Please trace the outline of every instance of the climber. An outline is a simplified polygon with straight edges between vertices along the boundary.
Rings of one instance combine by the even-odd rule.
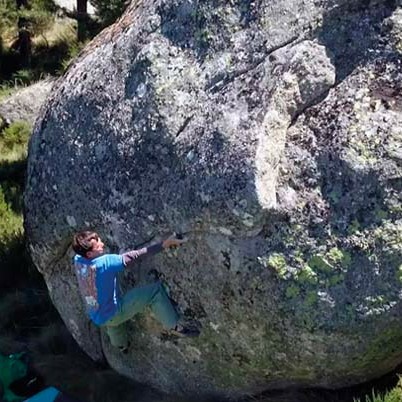
[[[73,249],[77,255],[74,258],[74,266],[80,290],[90,318],[97,326],[105,327],[112,345],[119,348],[123,353],[127,353],[129,348],[128,336],[124,323],[149,306],[157,319],[161,322],[169,334],[177,336],[198,336],[200,332],[179,323],[179,316],[166,292],[162,283],[158,281],[149,285],[133,288],[122,296],[118,285],[117,274],[136,261],[145,256],[153,255],[165,249],[181,246],[185,241],[176,237],[169,238],[159,243],[121,254],[107,254],[104,250],[104,244],[97,233],[90,231],[82,231],[74,235],[72,245]]]

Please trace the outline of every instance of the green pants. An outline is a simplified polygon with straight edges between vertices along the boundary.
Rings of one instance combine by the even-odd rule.
[[[124,347],[128,345],[128,335],[124,323],[129,320],[135,315],[142,312],[145,308],[149,306],[154,314],[156,319],[161,322],[166,329],[170,329],[175,327],[179,318],[178,314],[171,302],[161,282],[131,289],[125,295],[122,299],[120,309],[113,317],[104,324],[110,339],[111,344],[116,347]]]

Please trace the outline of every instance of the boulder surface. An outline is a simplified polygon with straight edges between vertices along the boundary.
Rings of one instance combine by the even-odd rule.
[[[338,387],[365,381],[391,371],[402,359],[402,322],[401,119],[402,100],[400,83],[401,13],[391,2],[348,0],[232,0],[149,0],[132,2],[121,19],[93,40],[56,84],[36,124],[30,144],[25,206],[26,230],[33,259],[46,281],[53,301],[75,339],[94,360],[105,357],[111,366],[125,375],[168,392],[237,395],[290,385]],[[121,277],[124,289],[150,280],[149,272],[156,269],[167,283],[184,316],[203,326],[200,338],[177,340],[162,336],[159,324],[147,313],[127,323],[132,339],[130,353],[124,356],[110,346],[107,336],[86,319],[71,265],[71,235],[85,227],[98,231],[115,253],[155,241],[174,231],[186,233],[190,241],[179,250],[163,253],[142,262]]]
[[[47,79],[38,82],[20,90],[4,99],[0,100],[0,116],[8,125],[21,120],[26,121],[33,125],[39,113],[39,111],[46,98],[51,91],[54,80]]]

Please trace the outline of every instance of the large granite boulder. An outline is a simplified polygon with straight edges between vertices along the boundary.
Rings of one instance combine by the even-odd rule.
[[[0,100],[0,118],[8,125],[21,120],[26,121],[33,125],[39,113],[40,109],[51,90],[54,82],[52,79],[44,79],[46,80],[39,81],[29,86],[18,90],[10,96]]]
[[[53,302],[79,344],[93,359],[105,358],[119,372],[169,392],[241,394],[288,385],[338,387],[364,381],[393,369],[402,360],[401,171],[401,128],[400,14],[390,2],[295,0],[224,1],[152,0],[133,1],[122,18],[92,41],[56,85],[35,128],[30,145],[25,205],[26,230],[34,263],[45,277]],[[181,250],[164,253],[143,262],[121,279],[125,287],[147,282],[152,268],[162,273],[185,316],[200,321],[203,330],[200,338],[176,341],[160,335],[160,327],[149,314],[128,323],[133,343],[128,357],[113,349],[104,333],[91,325],[85,317],[71,265],[70,237],[74,231],[92,227],[105,238],[114,253],[153,241],[174,231],[187,233],[190,240]]]

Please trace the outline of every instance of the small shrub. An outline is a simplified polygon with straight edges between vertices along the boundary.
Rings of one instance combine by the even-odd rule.
[[[28,142],[31,132],[31,128],[30,124],[24,121],[18,121],[5,128],[1,134],[0,140],[4,147],[8,149],[8,150],[12,150],[15,146],[25,146]]]
[[[0,199],[4,199],[7,205],[14,211],[18,213],[22,213],[22,187],[23,189],[22,183],[17,183],[13,181],[9,180],[10,181],[2,181],[0,185],[0,190],[1,194]]]

